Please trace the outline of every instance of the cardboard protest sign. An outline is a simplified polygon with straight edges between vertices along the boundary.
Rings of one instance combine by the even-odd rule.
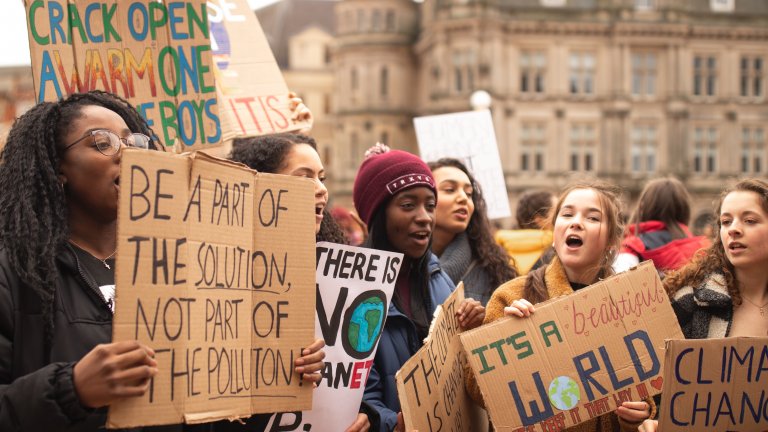
[[[288,89],[272,53],[259,22],[246,0],[210,0],[208,6],[211,35],[211,46],[216,67],[217,89],[220,102],[220,114],[223,127],[223,138],[226,142],[239,135],[248,135],[252,136],[285,132],[311,127],[310,123],[292,121],[289,106]]]
[[[755,432],[768,431],[768,337],[739,337],[735,338],[692,340],[668,340],[665,358],[664,383],[660,411],[660,431],[700,431],[723,432],[728,431]]]
[[[294,372],[294,360],[300,356],[301,350],[313,341],[314,290],[314,195],[312,182],[301,178],[257,173],[239,165],[198,153],[191,156],[125,149],[121,161],[115,311],[113,323],[113,341],[137,340],[155,349],[159,369],[145,397],[125,399],[109,407],[108,428],[120,428],[229,419],[264,413],[311,407],[312,385],[302,385],[299,374]]]
[[[439,430],[455,432],[486,430],[487,418],[466,394],[464,383],[464,364],[466,357],[461,348],[458,319],[455,314],[464,298],[464,284],[460,283],[456,289],[436,311],[428,336],[423,347],[403,365],[396,375],[397,390],[404,418],[406,430],[433,431]]]
[[[366,383],[384,325],[402,260],[402,254],[322,242],[317,244],[316,293],[316,337],[325,339],[325,366],[322,372],[323,377],[314,393],[312,411],[275,414],[266,431],[324,431],[345,430],[357,417]]]
[[[682,333],[663,286],[652,263],[647,261],[633,270],[617,275],[571,294],[537,305],[535,314],[526,319],[508,318],[460,335],[462,342],[494,425],[499,431],[539,431],[560,430],[611,412],[624,401],[637,401],[659,393],[662,388],[662,354],[665,339],[682,338]]]
[[[443,157],[449,157],[461,160],[468,168],[482,188],[488,208],[488,218],[493,219],[511,216],[504,175],[501,164],[490,110],[482,110],[414,118],[414,123],[421,156],[424,161],[435,161]]]
[[[54,101],[74,93],[95,90],[107,91],[129,100],[146,119],[163,144],[185,150],[215,147],[221,144],[222,133],[210,45],[206,0],[182,0],[170,2],[159,2],[140,0],[25,0],[34,85],[37,101]]]

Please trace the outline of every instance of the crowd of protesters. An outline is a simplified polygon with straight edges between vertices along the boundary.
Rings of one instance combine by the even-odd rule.
[[[462,281],[468,298],[456,309],[461,329],[472,329],[505,317],[525,319],[535,313],[537,303],[577,291],[646,260],[652,260],[663,279],[686,339],[768,335],[768,183],[760,179],[744,179],[725,189],[713,213],[714,227],[710,238],[690,233],[690,197],[679,179],[660,178],[647,183],[625,227],[619,188],[597,180],[574,182],[557,196],[540,190],[525,194],[518,207],[518,233],[492,230],[482,189],[462,161],[448,158],[426,163],[413,154],[377,144],[368,151],[357,172],[353,190],[354,210],[330,209],[325,170],[314,140],[308,135],[290,133],[235,141],[230,158],[259,171],[310,178],[315,184],[316,239],[402,253],[404,259],[356,422],[338,427],[338,431],[405,430],[394,374],[423,345],[434,311]],[[104,426],[106,408],[118,399],[143,396],[158,368],[151,348],[138,342],[111,342],[114,291],[120,159],[123,146],[159,150],[149,126],[127,101],[104,92],[91,92],[37,105],[15,121],[0,159],[0,431],[96,431]],[[655,430],[657,408],[652,399],[624,402],[616,411],[573,427],[569,431]],[[323,340],[316,340],[294,364],[305,381],[319,382],[323,359]],[[261,415],[241,422],[167,426],[157,430],[264,430],[268,417]],[[485,402],[471,373],[467,377],[467,391],[481,406]]]

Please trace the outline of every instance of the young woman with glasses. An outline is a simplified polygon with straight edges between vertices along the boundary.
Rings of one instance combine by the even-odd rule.
[[[123,145],[156,150],[160,146],[149,138],[153,135],[147,124],[127,101],[110,94],[96,91],[71,96],[58,102],[41,102],[15,121],[0,159],[0,431],[95,431],[104,427],[107,406],[119,399],[144,395],[157,368],[152,348],[134,341],[111,343],[118,202],[121,149]],[[318,380],[323,356],[321,339],[297,363],[297,370],[306,379]]]

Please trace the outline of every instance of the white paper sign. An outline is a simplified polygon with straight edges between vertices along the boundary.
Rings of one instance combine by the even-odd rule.
[[[316,270],[317,292],[315,333],[317,338],[324,338],[326,345],[324,349],[326,354],[322,380],[313,395],[313,409],[309,411],[275,414],[265,431],[342,431],[353,423],[358,414],[366,383],[384,325],[402,260],[402,254],[330,243],[320,242],[317,246],[317,265]]]
[[[504,177],[490,111],[483,110],[414,118],[414,123],[422,159],[428,162],[444,157],[450,157],[462,161],[467,167],[481,186],[488,208],[488,218],[493,219],[509,217],[511,214]]]

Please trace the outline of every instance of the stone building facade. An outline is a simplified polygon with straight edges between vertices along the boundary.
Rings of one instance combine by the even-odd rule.
[[[412,119],[416,116],[468,110],[471,92],[481,89],[491,93],[494,122],[511,203],[522,191],[532,188],[556,189],[585,172],[623,185],[631,202],[648,178],[672,174],[684,180],[694,196],[696,210],[707,211],[714,197],[727,181],[746,176],[764,176],[768,173],[766,89],[768,50],[768,2],[761,0],[429,0],[419,3],[408,0],[343,0],[325,5],[335,9],[333,38],[326,40],[333,59],[324,68],[333,74],[332,108],[326,117],[334,126],[324,154],[330,175],[332,192],[338,202],[349,206],[352,180],[365,148],[379,140],[399,148],[416,150]],[[300,15],[302,3],[322,3],[322,0],[283,0],[280,7],[293,7]],[[293,67],[287,64],[286,77],[290,87]]]

